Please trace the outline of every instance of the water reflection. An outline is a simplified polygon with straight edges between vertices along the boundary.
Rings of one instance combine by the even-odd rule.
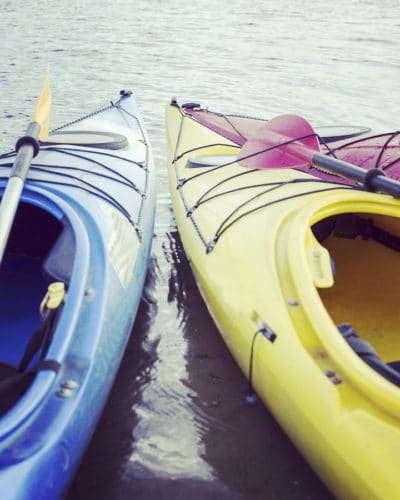
[[[154,266],[156,279],[155,296],[157,303],[157,312],[148,335],[147,340],[156,345],[156,359],[151,368],[151,378],[143,389],[141,398],[135,406],[137,422],[133,430],[134,444],[130,458],[129,475],[137,481],[146,481],[149,477],[156,478],[162,482],[166,479],[175,480],[185,478],[202,479],[211,477],[208,465],[200,458],[202,445],[197,438],[191,405],[191,391],[181,382],[187,378],[187,370],[184,362],[187,346],[182,332],[185,322],[181,306],[182,300],[176,300],[173,294],[181,294],[182,288],[178,285],[184,277],[176,277],[173,253],[169,247],[170,243],[168,232],[155,237],[153,247],[154,254],[158,256]]]
[[[209,466],[212,473],[213,490],[219,497],[248,499],[267,498],[315,499],[328,500],[331,496],[289,441],[265,407],[260,403],[254,408],[247,408],[244,403],[247,383],[224,344],[205,306],[197,287],[177,232],[170,232],[168,236],[169,246],[164,247],[170,266],[169,293],[168,298],[170,302],[175,301],[180,316],[182,332],[186,343],[186,353],[185,357],[187,376],[181,382],[190,390],[191,408],[202,458]],[[201,491],[191,493],[186,498],[197,500],[204,498]]]
[[[169,231],[154,240],[157,258],[153,257],[144,295],[130,341],[108,403],[87,453],[66,500],[89,498],[124,500],[128,498],[200,500],[272,499],[329,500],[331,496],[292,445],[263,405],[248,409],[244,403],[247,383],[224,344],[203,302],[176,231]]]
[[[135,407],[141,401],[143,388],[148,384],[151,376],[151,371],[157,357],[155,344],[148,340],[148,334],[157,311],[157,306],[153,301],[143,298],[140,304],[136,321],[122,362],[112,389],[111,394],[83,461],[67,496],[67,500],[85,499],[89,498],[106,499],[114,498],[119,489],[130,459],[134,444],[132,434],[138,419]],[[146,290],[145,297],[151,296],[154,285],[154,263],[151,263],[146,282]]]

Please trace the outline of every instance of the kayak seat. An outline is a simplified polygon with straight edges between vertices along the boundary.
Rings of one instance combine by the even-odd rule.
[[[395,370],[400,373],[400,361],[391,361],[393,362],[389,362],[386,364]]]
[[[336,216],[332,216],[321,220],[314,224],[311,229],[315,237],[319,243],[324,242],[334,230],[336,220]]]
[[[395,251],[400,252],[400,237],[376,226],[372,220],[355,215],[351,213],[347,213],[327,218],[320,221],[312,226],[313,233],[317,240],[321,243],[333,233],[336,238],[354,239],[360,236],[365,240],[371,239]]]
[[[64,282],[67,286],[69,284],[71,277],[76,247],[73,229],[68,219],[64,217],[62,220],[63,228],[55,243],[51,249],[44,262],[42,268],[44,276],[49,282],[58,281]]]
[[[384,363],[368,341],[366,341],[360,338],[353,328],[348,322],[337,326],[339,331],[350,346],[358,355],[364,361],[377,372],[385,378],[400,388],[400,373],[398,370],[400,367],[400,362]]]

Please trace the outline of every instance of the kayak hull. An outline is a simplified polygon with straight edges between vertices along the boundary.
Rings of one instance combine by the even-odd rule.
[[[389,227],[399,235],[400,204],[391,197],[355,189],[346,182],[327,181],[293,169],[251,169],[238,165],[235,160],[240,148],[231,136],[218,133],[202,119],[193,119],[193,111],[172,103],[167,109],[168,162],[170,189],[177,224],[184,247],[205,302],[224,340],[252,387],[318,474],[336,496],[342,498],[393,498],[400,487],[397,471],[400,464],[396,450],[400,444],[400,400],[398,387],[371,369],[349,346],[338,331],[338,324],[349,319],[357,330],[365,331],[371,344],[380,336],[387,339],[378,346],[381,356],[391,363],[399,354],[398,344],[393,333],[398,322],[393,304],[398,300],[398,252],[371,241],[335,238],[331,235],[317,239],[317,225],[327,225],[334,219],[340,222],[347,213],[370,218],[382,227]],[[393,295],[386,306],[379,306],[377,276],[392,279],[393,285],[385,291]],[[358,316],[346,302],[338,300],[336,290],[342,290],[361,312]],[[379,322],[385,317],[387,330],[378,331]],[[353,250],[356,257],[351,261],[349,256]],[[377,293],[365,292],[375,288]]]
[[[57,131],[57,140],[50,138],[34,161],[21,198],[22,207],[28,207],[23,212],[37,213],[47,223],[53,219],[64,223],[63,234],[43,260],[39,260],[41,274],[52,274],[57,280],[66,276],[67,295],[45,357],[59,365],[58,371],[40,370],[27,390],[13,407],[4,413],[0,420],[0,486],[9,498],[57,498],[62,496],[69,484],[93,433],[106,401],[125,349],[140,302],[150,254],[154,223],[155,181],[151,152],[133,96],[127,95],[95,114]],[[95,132],[110,134],[114,143],[122,136],[126,141],[114,150],[99,143],[87,145],[85,134]],[[29,278],[35,299],[45,292],[43,280]],[[9,284],[14,279],[16,295],[21,294],[21,286],[11,267],[2,271],[10,273]],[[11,325],[14,318],[5,303],[2,313]],[[9,244],[9,256],[14,258],[12,250],[20,245],[19,236]],[[21,347],[16,348],[8,362],[16,362],[21,355]],[[31,229],[42,233],[42,240],[47,237],[42,223]],[[6,170],[9,166],[11,156],[5,155],[2,161]],[[26,329],[34,330],[39,313]],[[66,143],[58,142],[64,132],[74,134],[62,138]]]

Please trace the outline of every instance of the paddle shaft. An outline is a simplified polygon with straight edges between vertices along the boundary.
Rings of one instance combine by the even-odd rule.
[[[328,170],[333,173],[337,174],[362,184],[368,191],[380,191],[391,195],[396,198],[400,198],[400,183],[397,181],[386,176],[381,169],[373,169],[367,170],[352,164],[328,156],[323,154],[314,154],[312,158],[312,164],[318,167],[321,167]]]
[[[393,179],[386,177],[384,171],[377,168],[366,170],[360,167],[332,157],[319,153],[315,153],[315,150],[296,141],[294,142],[287,141],[288,138],[274,131],[270,131],[268,141],[272,140],[274,144],[281,143],[287,154],[308,162],[311,160],[312,165],[326,169],[333,173],[355,181],[361,184],[369,191],[380,191],[391,195],[396,198],[400,198],[400,183]]]
[[[389,194],[396,198],[400,198],[400,182],[387,177],[382,169],[374,168],[366,170],[360,167],[321,153],[319,141],[311,125],[303,118],[297,115],[282,115],[273,118],[257,129],[257,133],[244,143],[238,156],[239,164],[252,168],[300,168],[311,164],[333,173],[357,182],[369,191],[376,191]]]
[[[18,140],[16,146],[17,152],[13,166],[10,172],[9,179],[0,204],[0,263],[1,263],[9,237],[19,201],[24,185],[25,180],[33,157],[37,154],[39,147],[38,139],[40,131],[40,124],[36,122],[31,122],[27,128],[26,135]]]
[[[366,170],[360,167],[332,157],[319,153],[315,153],[315,150],[297,141],[292,142],[286,137],[281,134],[271,130],[267,139],[271,144],[281,144],[286,154],[311,163],[316,166],[326,169],[335,174],[337,174],[361,184],[369,191],[377,191],[389,194],[396,198],[400,198],[400,183],[397,181],[386,176],[383,170],[376,168]]]

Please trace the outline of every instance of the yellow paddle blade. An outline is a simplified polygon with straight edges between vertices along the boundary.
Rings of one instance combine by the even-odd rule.
[[[49,83],[49,66],[48,66],[42,89],[39,98],[35,114],[32,120],[40,124],[40,129],[39,138],[42,142],[47,139],[49,131],[49,118],[51,106],[51,91]]]

